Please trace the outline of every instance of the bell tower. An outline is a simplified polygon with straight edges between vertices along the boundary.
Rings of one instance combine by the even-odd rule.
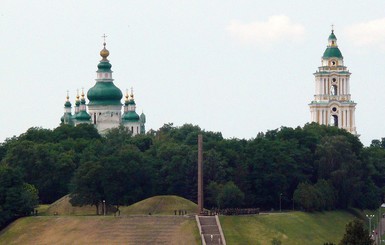
[[[319,124],[339,127],[355,135],[357,135],[355,121],[355,111],[356,103],[351,100],[350,87],[350,76],[351,74],[344,64],[343,57],[337,45],[337,39],[332,28],[331,34],[329,35],[327,47],[321,59],[321,65],[314,74],[315,78],[315,91],[314,100],[309,105],[311,113],[311,122],[315,122]]]

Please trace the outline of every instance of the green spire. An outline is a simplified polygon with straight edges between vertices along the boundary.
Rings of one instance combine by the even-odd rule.
[[[89,101],[89,105],[93,106],[94,105],[100,105],[104,106],[115,105],[121,105],[121,100],[123,96],[121,90],[114,85],[112,77],[111,65],[108,60],[109,52],[106,48],[106,42],[103,43],[104,48],[100,52],[102,59],[98,65],[96,84],[92,88],[88,90],[87,96]]]
[[[324,59],[334,58],[343,59],[342,53],[341,52],[338,47],[337,43],[337,39],[334,33],[334,30],[332,29],[331,33],[328,38],[328,45],[322,57]]]

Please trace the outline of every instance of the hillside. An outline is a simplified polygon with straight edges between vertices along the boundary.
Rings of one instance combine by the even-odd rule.
[[[270,245],[272,240],[276,238],[286,245],[321,244],[325,242],[333,242],[337,244],[341,239],[345,231],[345,224],[355,218],[351,213],[340,211],[333,211],[331,212],[323,212],[309,213],[297,212],[283,213],[263,214],[256,216],[221,216],[220,219],[227,243],[230,244],[251,244]]]
[[[191,214],[195,213],[196,204],[179,196],[157,196],[149,198],[127,207],[121,207],[121,216],[117,217],[109,216],[95,216],[93,207],[72,207],[68,201],[68,197],[63,197],[48,207],[44,207],[40,213],[44,216],[30,217],[19,219],[0,232],[0,245],[5,244],[117,244],[200,244],[199,234],[195,220]],[[355,218],[351,213],[341,211],[308,213],[298,212],[264,214],[249,216],[221,216],[220,218],[223,230],[228,244],[253,244],[270,245],[273,238],[278,238],[284,245],[305,244],[322,244],[327,241],[337,243],[343,235],[346,223]],[[174,215],[174,210],[187,210],[187,216]],[[53,212],[58,212],[57,216],[52,215]]]
[[[42,208],[40,214],[44,216],[22,218],[15,221],[0,233],[0,244],[112,244],[155,244],[199,244],[199,233],[193,216],[184,216],[174,215],[174,210],[185,210],[190,214],[196,211],[197,207],[194,203],[186,199],[176,196],[157,196],[149,198],[127,207],[121,207],[121,216],[117,217],[111,216],[95,216],[95,207],[88,206],[80,207],[74,207],[70,204],[68,195],[67,195],[47,207]]]
[[[97,216],[39,216],[37,217],[28,217],[19,219],[13,223],[0,233],[0,244],[78,244],[183,244],[199,244],[199,234],[194,217],[176,216],[129,216],[125,217]]]
[[[181,197],[177,196],[169,195],[163,196],[157,196],[145,199],[130,206],[124,207],[120,207],[121,214],[125,215],[142,214],[147,214],[151,213],[153,215],[174,215],[176,210],[183,210],[187,212],[187,214],[195,214],[197,211],[197,205],[191,201]]]

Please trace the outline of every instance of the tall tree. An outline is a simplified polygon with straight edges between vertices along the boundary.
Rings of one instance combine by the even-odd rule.
[[[346,227],[345,233],[342,240],[341,240],[339,244],[342,245],[373,245],[374,241],[372,240],[368,234],[368,231],[364,229],[364,225],[362,221],[357,219],[355,219],[347,224]]]

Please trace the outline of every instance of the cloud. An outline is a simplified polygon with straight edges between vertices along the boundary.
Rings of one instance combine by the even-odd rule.
[[[296,23],[292,22],[288,16],[282,15],[275,15],[269,17],[267,21],[256,21],[249,23],[243,23],[238,20],[232,20],[226,29],[233,36],[237,38],[241,41],[247,43],[254,43],[259,45],[270,46],[274,43],[291,41],[296,42],[300,42],[303,40],[305,31],[303,25]]]
[[[385,18],[381,18],[383,19],[378,19],[366,22],[359,23],[346,28],[345,31],[347,35],[351,40],[354,45],[361,47],[370,47],[379,48],[385,52]]]

